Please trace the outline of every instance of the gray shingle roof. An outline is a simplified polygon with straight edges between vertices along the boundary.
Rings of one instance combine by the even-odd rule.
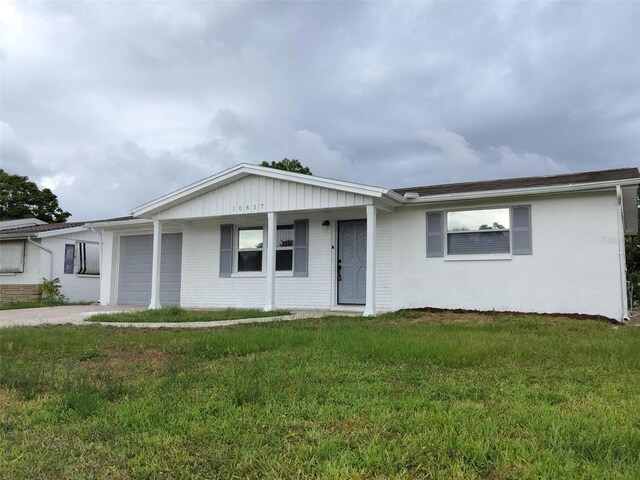
[[[408,192],[415,192],[422,196],[489,191],[498,190],[550,186],[579,184],[634,179],[640,180],[640,172],[636,167],[607,170],[548,176],[528,177],[483,181],[422,186],[393,189],[396,193],[403,195]]]

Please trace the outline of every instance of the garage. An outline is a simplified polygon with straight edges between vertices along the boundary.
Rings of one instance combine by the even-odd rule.
[[[122,236],[120,240],[120,253],[118,291],[118,304],[129,305],[149,305],[151,297],[151,286],[153,239],[153,235],[133,235],[129,236]],[[171,233],[162,235],[160,277],[160,301],[162,305],[180,305],[182,248],[182,233]]]

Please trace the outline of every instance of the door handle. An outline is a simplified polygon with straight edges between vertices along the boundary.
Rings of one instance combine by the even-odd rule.
[[[341,263],[341,259],[338,259],[337,271],[338,273],[338,281],[341,281],[341,274],[340,274],[342,266]]]

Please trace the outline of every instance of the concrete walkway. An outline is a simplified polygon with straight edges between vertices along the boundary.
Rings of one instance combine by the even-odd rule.
[[[135,307],[115,306],[85,305],[74,305],[70,306],[64,306],[33,308],[9,310],[4,310],[0,311],[0,327],[23,326],[54,325],[72,324],[79,325],[90,322],[84,322],[85,318],[96,313],[103,313],[111,311],[133,311],[139,309]]]
[[[294,311],[291,315],[230,320],[204,322],[164,323],[93,322],[84,321],[87,317],[99,313],[130,311],[140,310],[145,307],[84,305],[76,305],[74,306],[63,306],[8,310],[0,311],[0,327],[54,325],[100,325],[118,327],[153,328],[211,328],[250,323],[261,323],[277,321],[287,321],[308,318],[317,318],[329,315],[354,315],[354,312],[344,312],[317,310]]]

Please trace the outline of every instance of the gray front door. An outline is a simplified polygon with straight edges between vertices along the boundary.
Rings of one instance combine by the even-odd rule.
[[[338,227],[338,304],[365,305],[366,287],[366,253],[367,235],[366,220],[340,221]]]
[[[121,236],[120,243],[120,254],[118,292],[118,304],[141,305],[149,305],[151,296],[151,282],[153,239],[152,235]],[[182,233],[162,235],[161,262],[160,300],[161,305],[180,305],[182,241]]]

